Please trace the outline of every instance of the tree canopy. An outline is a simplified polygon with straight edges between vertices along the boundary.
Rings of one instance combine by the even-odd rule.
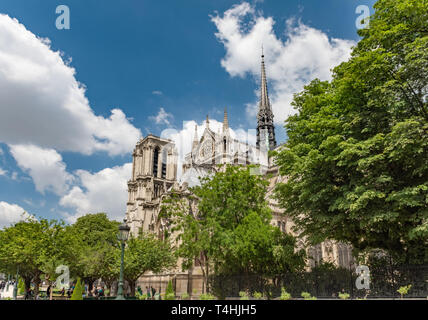
[[[328,238],[351,243],[358,252],[378,248],[388,252],[398,260],[408,263],[427,263],[428,233],[428,85],[428,0],[380,0],[374,5],[375,13],[370,19],[369,27],[358,31],[362,38],[353,50],[350,59],[335,68],[332,82],[313,80],[302,92],[295,95],[293,103],[298,113],[288,118],[285,126],[289,139],[277,156],[281,174],[288,177],[287,181],[277,186],[276,193],[281,205],[293,219],[300,232],[315,244]]]
[[[176,232],[179,243],[178,253],[184,259],[183,268],[190,268],[195,261],[200,265],[206,281],[210,272],[210,265],[216,274],[261,273],[265,274],[291,271],[304,267],[304,256],[303,251],[295,252],[295,240],[292,236],[284,234],[277,228],[270,224],[272,216],[266,200],[266,196],[268,181],[261,176],[252,174],[251,167],[233,166],[228,165],[213,176],[202,178],[201,185],[192,189],[192,195],[182,195],[178,192],[173,192],[164,200],[161,212],[161,217],[166,218],[171,225],[171,233]],[[193,208],[194,200],[197,208]]]
[[[132,237],[128,240],[124,257],[124,277],[130,285],[131,295],[135,296],[135,284],[139,277],[150,270],[154,273],[159,273],[168,268],[175,267],[177,258],[174,254],[173,249],[169,241],[169,239],[163,240],[158,239],[154,234],[146,233],[142,233],[137,237]]]
[[[120,247],[119,242],[117,238],[119,222],[110,220],[105,213],[98,213],[96,214],[88,214],[78,218],[75,223],[66,227],[66,234],[68,242],[67,253],[69,258],[68,263],[70,267],[70,271],[76,278],[76,276],[87,282],[91,291],[92,283],[103,276],[108,280],[112,278],[117,279],[119,272],[117,266],[118,254]]]
[[[110,220],[104,212],[96,214],[88,214],[78,218],[74,224],[66,226],[63,222],[52,220],[30,218],[0,230],[0,272],[11,274],[19,273],[24,281],[27,290],[30,286],[30,282],[34,282],[37,293],[41,280],[45,279],[52,283],[57,277],[56,268],[61,265],[67,266],[70,272],[70,278],[81,279],[86,282],[91,290],[94,281],[101,279],[110,287],[119,278],[120,266],[120,243],[117,238],[119,222]],[[125,263],[124,274],[134,294],[135,282],[143,273],[148,271],[159,272],[170,266],[174,266],[176,260],[173,249],[168,241],[159,240],[153,235],[143,234],[138,237],[131,237],[127,243],[125,251]]]
[[[36,285],[36,295],[38,291],[38,286],[41,280],[40,277],[43,274],[52,274],[52,265],[57,264],[61,264],[64,258],[63,253],[64,245],[63,238],[63,224],[54,220],[50,221],[43,219],[38,220],[32,217],[30,217],[11,226],[0,231],[0,270],[7,273],[14,274],[18,273],[24,280],[24,282],[27,290],[30,286],[32,279]]]

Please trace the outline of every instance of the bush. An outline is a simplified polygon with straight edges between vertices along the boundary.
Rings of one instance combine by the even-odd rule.
[[[188,298],[190,297],[188,293],[184,293],[181,295],[181,299],[184,300],[190,299]]]
[[[172,282],[173,281],[169,280],[167,288],[165,294],[165,300],[175,300],[175,294],[173,289]]]
[[[82,284],[80,280],[80,278],[78,278],[74,289],[72,295],[70,299],[73,300],[83,300],[83,289]]]
[[[253,297],[258,300],[259,300],[263,298],[263,294],[259,292],[254,292]]]
[[[338,295],[340,299],[344,300],[349,299],[350,295],[347,293],[339,293]]]
[[[135,297],[139,300],[147,300],[147,294],[141,294],[137,291],[136,290]]]
[[[281,289],[281,295],[279,299],[282,300],[290,300],[291,298],[291,294],[285,291],[287,290],[283,287]]]
[[[246,292],[244,291],[240,291],[239,294],[240,298],[241,296],[240,300],[249,300],[249,298]]]
[[[216,299],[215,296],[208,293],[204,294],[201,294],[199,298],[199,300],[214,300]]]
[[[18,282],[18,295],[24,295],[25,293],[25,284],[23,280],[22,279],[21,277]]]
[[[302,292],[301,295],[304,299],[305,300],[317,300],[317,298],[315,297],[313,297],[309,294],[311,293],[306,292]]]
[[[407,286],[403,286],[398,289],[397,292],[400,293],[401,297],[402,300],[403,298],[403,296],[407,294],[408,294],[409,291],[412,286],[411,284]]]

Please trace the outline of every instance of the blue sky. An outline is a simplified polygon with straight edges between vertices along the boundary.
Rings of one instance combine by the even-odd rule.
[[[290,112],[290,96],[314,77],[329,79],[329,68],[346,59],[352,45],[358,41],[355,10],[358,5],[369,5],[372,14],[374,1],[352,0],[227,1],[223,0],[150,1],[134,0],[113,1],[85,0],[1,0],[0,7],[3,22],[0,29],[0,84],[0,139],[0,216],[0,226],[16,219],[17,212],[24,210],[37,216],[71,220],[85,211],[107,211],[113,219],[124,214],[126,199],[126,184],[132,148],[139,135],[160,134],[168,127],[182,134],[184,121],[194,121],[202,128],[206,114],[221,122],[224,108],[228,109],[230,126],[239,134],[256,126],[254,112],[256,107],[261,43],[265,49],[270,94],[276,119],[277,140],[282,143],[287,138],[281,124]],[[71,30],[59,30],[55,27],[56,7],[62,3],[70,8]],[[55,70],[55,66],[62,70],[48,72],[44,78],[36,70]],[[75,82],[83,84],[86,90],[70,89]],[[26,39],[30,34],[37,36],[30,45]],[[79,106],[72,111],[75,93]],[[53,54],[62,51],[61,62]],[[51,59],[43,60],[43,55],[52,55]],[[72,67],[75,71],[74,76],[67,73]],[[93,125],[96,116],[100,124]],[[111,119],[113,109],[118,110]],[[101,135],[93,139],[101,131]]]

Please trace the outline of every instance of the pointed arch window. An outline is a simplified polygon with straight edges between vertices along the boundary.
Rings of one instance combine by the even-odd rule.
[[[164,148],[162,152],[162,161],[161,176],[164,180],[166,177],[167,165],[167,161],[168,153],[166,148]]]
[[[154,149],[153,160],[153,175],[156,177],[158,174],[158,168],[159,152],[159,147],[157,147]]]

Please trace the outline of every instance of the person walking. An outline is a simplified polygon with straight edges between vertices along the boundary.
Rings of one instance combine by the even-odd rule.
[[[47,299],[50,300],[51,289],[51,285],[50,284],[47,288],[46,295],[47,295]]]
[[[147,300],[149,300],[151,296],[151,291],[149,287],[147,286],[146,285],[147,296]]]
[[[31,288],[31,286],[27,291],[24,299],[27,300],[31,300],[33,296],[33,292]]]
[[[98,294],[100,298],[104,297],[104,290],[102,286],[99,290]]]

